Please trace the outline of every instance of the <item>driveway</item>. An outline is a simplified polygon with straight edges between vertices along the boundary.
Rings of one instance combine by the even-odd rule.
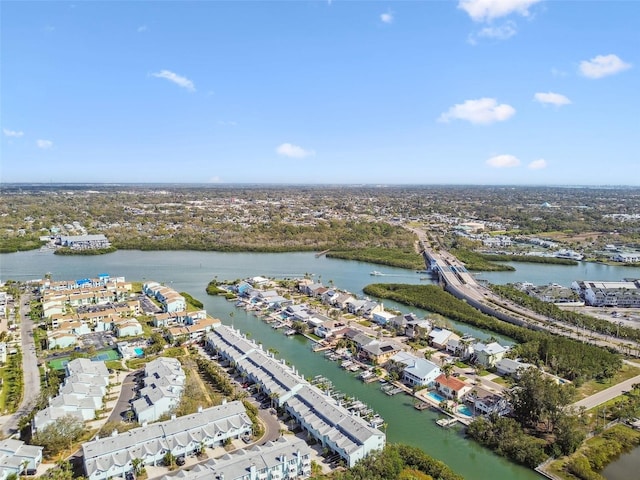
[[[114,421],[126,421],[124,414],[126,411],[131,409],[131,405],[130,401],[135,397],[137,384],[136,379],[136,375],[142,370],[138,370],[130,373],[124,378],[118,399],[107,421],[109,422]]]

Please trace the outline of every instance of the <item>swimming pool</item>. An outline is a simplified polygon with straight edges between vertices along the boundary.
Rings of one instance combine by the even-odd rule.
[[[472,417],[473,415],[470,409],[465,405],[462,405],[458,406],[458,413],[465,416]]]
[[[142,348],[135,348],[134,350],[136,354],[138,357],[142,357],[144,354],[144,352]]]
[[[439,403],[445,400],[445,398],[435,392],[428,392],[426,396]]]

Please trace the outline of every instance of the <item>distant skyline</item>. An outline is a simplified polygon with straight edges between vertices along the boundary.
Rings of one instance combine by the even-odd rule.
[[[46,2],[0,1],[0,182],[37,183],[374,184],[553,185],[640,185],[640,1],[447,0],[437,1],[250,1]]]

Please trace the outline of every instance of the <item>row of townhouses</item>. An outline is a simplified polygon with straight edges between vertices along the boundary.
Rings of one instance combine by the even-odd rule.
[[[311,467],[310,449],[304,440],[295,437],[290,440],[282,435],[278,440],[238,451],[233,454],[226,454],[219,458],[197,465],[189,471],[183,471],[177,474],[163,476],[160,480],[269,480],[293,480],[310,477]]]
[[[598,281],[576,281],[572,283],[572,289],[577,292],[587,305],[603,307],[620,307],[618,308],[640,307],[640,279],[633,281],[614,282]]]
[[[196,413],[136,428],[123,433],[114,432],[111,436],[84,443],[82,447],[83,460],[85,473],[88,480],[103,480],[115,477],[126,478],[134,469],[133,460],[140,459],[143,465],[160,465],[167,453],[171,453],[175,458],[199,453],[205,447],[215,447],[223,445],[228,439],[236,439],[251,432],[252,423],[246,412],[244,405],[239,401],[232,401],[218,406],[200,410]]]
[[[161,304],[164,312],[178,312],[186,310],[187,306],[185,298],[173,289],[156,282],[148,282],[143,285],[143,291],[146,295],[155,299]]]
[[[103,399],[106,394],[109,383],[109,373],[103,361],[92,361],[88,359],[81,358],[70,361],[66,366],[66,379],[60,388],[57,396],[50,399],[48,407],[38,412],[32,420],[32,431],[37,432],[64,416],[73,415],[83,421],[95,420],[96,410],[103,408]]]
[[[323,446],[338,454],[348,466],[352,466],[371,452],[383,448],[386,440],[385,434],[372,426],[363,418],[352,414],[335,400],[310,384],[292,368],[262,350],[261,346],[241,335],[238,331],[224,325],[219,325],[206,338],[207,347],[224,359],[230,362],[252,382],[258,384],[263,391],[300,423],[310,436],[314,438]]]
[[[0,480],[5,480],[12,474],[19,478],[21,474],[33,475],[42,461],[42,455],[43,447],[30,445],[26,445],[23,441],[11,438],[0,440]]]

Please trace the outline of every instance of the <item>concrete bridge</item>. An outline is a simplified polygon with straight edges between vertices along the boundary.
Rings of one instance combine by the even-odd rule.
[[[425,232],[414,228],[408,228],[418,236],[420,247],[425,259],[425,263],[431,271],[437,272],[441,285],[448,292],[484,313],[513,324],[535,330],[546,331],[615,350],[624,354],[640,357],[640,346],[637,342],[627,341],[590,331],[586,332],[573,325],[555,320],[527,309],[497,295],[491,290],[478,282],[454,256],[446,251],[431,248]]]

